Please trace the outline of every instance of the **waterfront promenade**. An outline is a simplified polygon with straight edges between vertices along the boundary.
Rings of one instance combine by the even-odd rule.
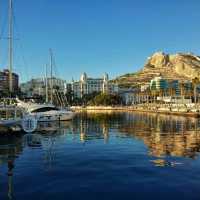
[[[154,113],[158,113],[170,115],[190,116],[193,117],[200,117],[200,105],[198,104],[187,104],[189,105],[183,104],[138,104],[137,105],[127,106],[72,106],[71,108],[75,111],[79,112],[84,111],[97,112],[113,111],[140,112]]]

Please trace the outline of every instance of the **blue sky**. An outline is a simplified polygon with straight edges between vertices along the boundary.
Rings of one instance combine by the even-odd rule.
[[[15,26],[15,48],[14,65],[15,71],[19,73],[22,81],[28,80],[33,77],[40,77],[44,75],[44,67],[49,61],[48,49],[52,47],[54,54],[56,63],[55,72],[57,76],[70,81],[72,77],[75,79],[79,79],[81,73],[86,72],[91,76],[97,77],[102,75],[104,72],[108,72],[111,78],[130,72],[136,71],[143,66],[148,56],[152,55],[155,51],[163,51],[168,53],[185,52],[192,52],[196,54],[200,54],[200,0],[97,0],[14,0]],[[7,21],[7,0],[0,0],[0,31],[6,38],[7,29],[6,25]],[[3,69],[7,64],[7,40],[3,39],[0,42],[0,69]]]

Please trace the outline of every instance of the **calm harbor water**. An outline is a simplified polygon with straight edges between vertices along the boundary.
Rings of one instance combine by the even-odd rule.
[[[200,147],[200,120],[191,118],[151,114],[130,113],[96,114],[80,114],[71,122],[67,122],[59,124],[53,123],[39,124],[42,131],[32,135],[4,136],[0,135],[0,199],[34,200],[77,199],[97,200],[108,199],[165,199],[200,199],[199,188],[200,190],[200,159],[199,155]]]

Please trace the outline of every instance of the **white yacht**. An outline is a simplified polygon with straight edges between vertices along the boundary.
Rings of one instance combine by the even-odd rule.
[[[51,104],[45,104],[29,103],[24,102],[18,99],[18,106],[23,108],[24,110],[24,114],[28,116],[34,117],[38,122],[44,122],[59,121],[63,121],[72,120],[75,114],[76,113],[68,109],[65,109],[59,108]]]
[[[46,103],[42,104],[35,103],[31,102],[27,103],[17,99],[18,105],[20,107],[24,108],[25,112],[25,115],[29,117],[32,117],[38,121],[36,122],[46,122],[59,121],[63,121],[72,120],[75,114],[75,112],[74,112],[69,109],[64,108],[65,106],[63,102],[65,102],[65,100],[63,99],[59,99],[58,97],[59,102],[62,107],[57,107],[53,105],[53,101],[54,91],[53,86],[54,88],[53,81],[53,70],[52,72],[53,64],[53,54],[51,48],[50,50],[50,75],[51,73],[50,80],[50,102],[49,99],[48,80],[47,73],[48,64],[46,67],[45,87],[46,91],[44,92],[46,92],[45,97],[46,95]]]

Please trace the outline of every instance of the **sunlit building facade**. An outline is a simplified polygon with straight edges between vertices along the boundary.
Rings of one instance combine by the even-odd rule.
[[[86,73],[83,73],[80,78],[80,80],[75,82],[75,81],[72,80],[72,91],[74,95],[74,97],[82,98],[84,96],[82,95],[90,94],[94,92],[108,93],[111,94],[118,93],[118,85],[113,83],[109,82],[109,79],[108,74],[103,74],[105,75],[101,78],[92,78],[88,77]]]

